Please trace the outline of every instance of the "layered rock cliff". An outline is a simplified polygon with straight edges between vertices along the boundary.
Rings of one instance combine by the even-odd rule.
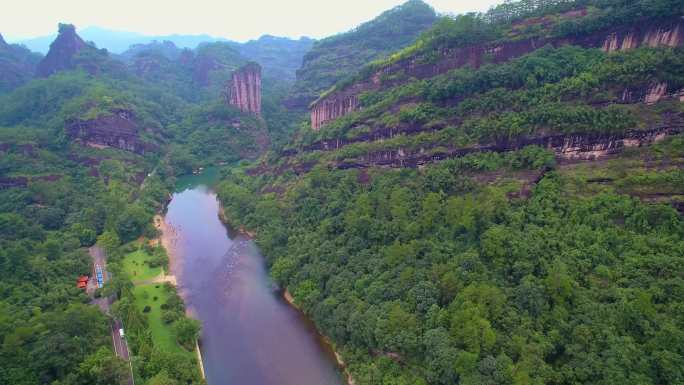
[[[128,110],[121,109],[112,111],[111,115],[100,116],[94,119],[83,120],[81,119],[71,119],[66,122],[66,133],[71,139],[80,141],[86,145],[97,147],[112,147],[136,153],[141,155],[156,149],[156,145],[143,141],[140,137],[141,129],[136,121],[134,113]]]
[[[677,125],[651,128],[647,130],[635,130],[622,134],[577,134],[555,135],[533,138],[525,138],[497,143],[491,145],[471,147],[444,149],[437,151],[430,151],[430,149],[419,149],[415,150],[401,149],[387,150],[369,153],[359,159],[342,161],[337,164],[337,168],[363,168],[375,166],[386,167],[419,167],[428,163],[459,157],[474,153],[487,152],[506,152],[519,150],[526,146],[534,145],[546,148],[554,152],[558,160],[593,160],[621,152],[625,148],[646,146],[659,141],[669,136],[676,135],[683,131],[684,127]]]
[[[619,26],[583,36],[574,36],[558,38],[548,38],[540,37],[509,41],[487,45],[477,45],[439,51],[437,59],[428,60],[422,57],[412,57],[392,63],[378,70],[370,77],[341,90],[338,90],[315,101],[310,108],[312,130],[318,130],[326,123],[345,115],[358,108],[357,98],[362,92],[390,87],[401,82],[403,80],[389,81],[382,79],[392,79],[394,75],[402,74],[398,79],[408,79],[412,78],[423,79],[433,77],[464,66],[478,67],[485,63],[502,63],[529,53],[546,45],[559,46],[571,44],[589,48],[600,48],[606,52],[625,50],[645,46],[653,47],[662,46],[681,46],[684,40],[681,20],[677,18],[667,21],[663,21],[655,25],[647,25]]]
[[[233,72],[230,86],[229,99],[229,104],[236,107],[244,112],[249,112],[260,116],[261,110],[261,68],[258,63],[251,62],[244,66]]]
[[[51,43],[49,52],[38,65],[37,76],[46,77],[62,70],[67,70],[75,68],[74,56],[82,50],[89,47],[76,33],[74,25],[69,24],[59,24],[59,36]]]

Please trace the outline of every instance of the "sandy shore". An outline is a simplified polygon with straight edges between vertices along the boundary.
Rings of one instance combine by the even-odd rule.
[[[331,341],[327,336],[323,336],[323,341],[331,347],[338,365],[342,369],[345,376],[347,385],[356,385],[355,381],[350,373],[346,364],[341,355],[337,351]],[[282,291],[282,296],[288,304],[296,309],[301,312],[301,308],[294,302],[294,299],[290,292],[286,289]]]
[[[178,237],[176,230],[171,225],[167,224],[161,215],[155,215],[154,220],[155,227],[161,232],[156,244],[160,244],[164,248],[168,257],[169,263],[169,274],[175,276],[178,274],[179,265],[177,259],[177,250],[176,245]]]

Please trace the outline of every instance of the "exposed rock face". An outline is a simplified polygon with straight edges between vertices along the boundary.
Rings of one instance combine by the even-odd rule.
[[[640,46],[647,46],[651,47],[666,46],[674,47],[680,45],[682,40],[681,31],[681,23],[676,23],[671,25],[667,25],[644,29],[638,26],[627,30],[616,31],[608,35],[605,39],[601,48],[605,52],[621,51],[636,48]]]
[[[0,49],[6,48],[10,47],[9,46],[4,39],[1,33],[0,35]]]
[[[252,62],[244,66],[233,72],[230,87],[229,100],[229,104],[237,107],[242,111],[260,115],[261,107],[261,67],[256,63]]]
[[[667,83],[662,82],[652,86],[649,90],[644,100],[646,104],[653,104],[657,102],[667,95]]]
[[[347,95],[341,94],[343,95],[337,95],[333,98],[324,100],[322,103],[318,103],[311,109],[311,121],[312,127],[318,128],[329,121],[337,117],[345,115],[355,110],[358,105],[358,98],[355,94]]]
[[[637,130],[628,132],[624,134],[579,134],[557,135],[534,138],[524,138],[508,142],[503,142],[485,146],[462,148],[454,148],[438,152],[431,152],[426,149],[414,150],[400,149],[379,151],[370,153],[354,161],[343,161],[336,166],[341,169],[356,168],[364,168],[373,166],[388,167],[419,167],[425,164],[446,159],[462,157],[469,154],[483,152],[505,152],[518,150],[526,146],[535,145],[553,150],[559,160],[591,160],[617,153],[628,147],[638,147],[648,145],[663,139],[669,135],[674,135],[682,132],[682,127],[660,127],[647,130]]]
[[[22,188],[27,187],[29,183],[34,182],[42,181],[47,182],[54,182],[60,180],[62,177],[62,175],[58,175],[52,174],[53,175],[33,176],[29,178],[25,177],[0,177],[0,190],[16,187]]]
[[[72,58],[80,51],[89,46],[76,34],[75,27],[70,24],[59,24],[59,36],[51,43],[49,52],[38,65],[37,75],[43,77],[49,76],[59,71],[73,69],[75,65]]]
[[[73,139],[78,140],[89,146],[98,147],[113,147],[143,155],[144,154],[157,148],[154,144],[143,142],[140,138],[139,134],[140,130],[132,112],[127,110],[115,110],[112,115],[102,116],[95,119],[86,120],[74,119],[67,121],[66,128],[67,135]]]
[[[638,25],[627,27],[621,26],[584,36],[557,38],[532,38],[491,45],[481,45],[445,50],[439,53],[439,60],[426,62],[423,57],[412,57],[390,64],[376,72],[372,77],[329,95],[314,102],[311,107],[311,128],[317,131],[325,123],[345,115],[359,107],[354,98],[364,91],[376,90],[397,84],[390,81],[382,81],[383,78],[391,78],[391,75],[402,74],[401,79],[412,78],[423,79],[436,76],[466,65],[477,68],[485,62],[500,63],[522,56],[546,45],[559,46],[573,44],[588,48],[601,48],[606,52],[631,49],[641,46],[668,46],[673,47],[682,45],[684,40],[683,22],[678,18],[655,25],[647,26]]]
[[[648,86],[632,87],[624,89],[618,101],[620,103],[626,104],[637,103],[653,104],[666,99],[683,100],[681,99],[684,95],[684,89],[677,90],[670,87],[667,82],[654,82]]]

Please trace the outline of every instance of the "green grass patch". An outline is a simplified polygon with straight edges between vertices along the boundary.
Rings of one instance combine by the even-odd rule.
[[[125,256],[123,260],[123,266],[124,270],[131,280],[135,282],[138,281],[148,280],[157,277],[161,272],[161,267],[150,267],[150,262],[156,260],[157,258],[147,253],[143,250],[137,250]]]
[[[134,287],[133,292],[135,299],[135,304],[139,311],[147,316],[153,342],[155,346],[164,351],[193,355],[193,352],[189,352],[181,347],[176,340],[176,336],[173,330],[173,324],[166,324],[162,319],[162,312],[161,305],[167,301],[169,296],[163,284],[156,284],[138,285]],[[145,308],[149,306],[149,311],[145,312]]]

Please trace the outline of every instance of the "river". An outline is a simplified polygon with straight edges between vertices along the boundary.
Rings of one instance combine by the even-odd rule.
[[[270,279],[263,258],[254,242],[245,236],[228,231],[219,219],[219,205],[216,195],[206,186],[216,179],[216,170],[210,169],[201,175],[179,179],[178,188],[168,206],[165,221],[168,229],[164,236],[172,245],[172,271],[177,277],[179,290],[191,314],[202,322],[201,349],[208,385],[340,385],[344,383],[331,351],[323,342],[311,323],[298,311],[285,302]]]

